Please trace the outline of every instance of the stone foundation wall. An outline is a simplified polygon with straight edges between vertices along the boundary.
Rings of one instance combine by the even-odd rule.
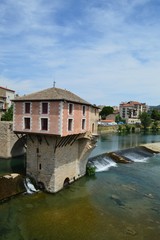
[[[21,175],[17,174],[11,174],[9,175],[5,175],[1,177],[0,178],[0,201],[6,199],[23,192],[25,191],[25,188],[23,182],[23,177]]]
[[[41,135],[31,135],[27,137],[27,174],[32,177],[38,182],[43,183],[46,188],[54,172],[55,160],[55,155],[54,150],[56,142],[56,137],[52,137],[48,136],[45,137]]]
[[[61,141],[61,137],[41,135],[41,136],[32,135],[27,137],[27,174],[31,176],[35,179],[37,183],[41,183],[44,184],[46,190],[50,192],[56,192],[62,189],[67,178],[69,183],[74,181],[84,175],[86,171],[86,164],[90,153],[93,148],[94,144],[88,135],[85,139],[85,137],[78,138],[71,143],[70,140],[67,144],[67,138],[63,140],[66,143],[59,146],[56,144]]]

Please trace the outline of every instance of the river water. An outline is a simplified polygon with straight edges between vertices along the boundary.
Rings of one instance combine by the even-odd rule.
[[[160,235],[160,154],[147,158],[143,161],[136,161],[130,164],[114,164],[104,171],[98,171],[94,177],[84,177],[75,182],[65,189],[56,194],[48,194],[41,192],[30,194],[22,194],[0,205],[0,240],[82,240],[98,240],[158,240]],[[109,134],[103,134],[100,137],[96,147],[91,156],[106,152],[124,149],[140,145],[141,143],[154,142],[160,142],[160,135],[155,135],[131,134],[127,135]],[[16,169],[24,171],[24,163],[20,166],[20,159],[13,159],[6,162],[6,167],[4,159],[0,164],[1,172],[11,171]]]

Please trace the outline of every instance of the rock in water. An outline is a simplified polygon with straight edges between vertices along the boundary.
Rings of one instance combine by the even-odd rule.
[[[118,196],[113,194],[112,196],[111,194],[111,199],[114,200],[115,203],[120,206],[125,206],[125,205],[120,199]]]
[[[0,201],[8,198],[18,194],[21,193],[25,192],[25,188],[23,182],[23,178],[20,174],[14,173],[12,174],[8,174],[0,177]]]

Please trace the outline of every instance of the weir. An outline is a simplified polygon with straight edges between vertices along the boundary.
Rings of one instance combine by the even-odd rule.
[[[154,143],[150,144],[145,144],[138,147],[137,147],[126,149],[121,150],[113,152],[105,153],[89,158],[88,163],[96,168],[96,172],[106,171],[110,169],[112,167],[117,167],[117,164],[120,163],[127,163],[142,162],[146,162],[148,158],[152,157],[155,154],[160,153],[160,143]]]

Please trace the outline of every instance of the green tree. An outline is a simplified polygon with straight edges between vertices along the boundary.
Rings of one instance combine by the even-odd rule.
[[[150,115],[146,112],[142,112],[144,113],[141,113],[139,117],[141,121],[141,123],[145,131],[147,130],[147,129],[150,125],[152,121],[151,122],[151,118]]]
[[[160,113],[157,109],[153,109],[151,113],[151,118],[155,120],[160,120]]]
[[[106,119],[106,116],[110,115],[108,114],[113,114],[114,110],[111,106],[107,106],[103,107],[104,108],[100,111],[99,115],[100,115],[102,119]]]
[[[131,126],[127,124],[126,123],[125,128],[125,129],[128,134],[131,130]]]
[[[12,107],[9,107],[7,111],[2,115],[1,120],[4,121],[13,121],[13,105],[10,106]]]
[[[120,114],[117,114],[115,118],[115,120],[118,124],[118,122],[122,122],[125,123],[125,119],[121,118]]]
[[[159,131],[158,130],[158,125],[159,125],[158,121],[155,120],[153,123],[152,127],[152,131],[155,132]]]

